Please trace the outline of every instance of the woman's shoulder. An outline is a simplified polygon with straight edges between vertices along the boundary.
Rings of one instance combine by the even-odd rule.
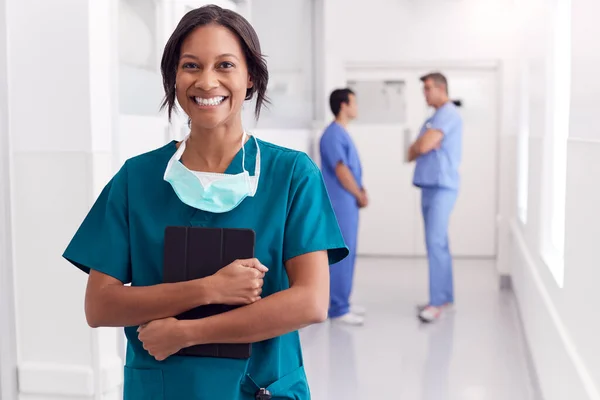
[[[131,167],[142,167],[148,165],[155,165],[161,161],[167,162],[172,156],[177,149],[176,144],[177,142],[174,140],[169,142],[163,146],[132,157],[127,159],[126,163]]]
[[[133,185],[135,186],[144,185],[148,182],[156,181],[157,178],[162,178],[168,161],[176,150],[176,142],[172,141],[161,147],[132,157],[125,161],[107,185],[112,191],[121,190],[128,190]]]
[[[134,156],[126,160],[123,167],[127,170],[127,174],[139,176],[140,174],[146,176],[150,173],[157,172],[163,173],[169,160],[176,150],[176,141],[172,141],[159,148]]]
[[[296,150],[271,143],[257,138],[261,151],[261,157],[276,170],[281,172],[285,171],[294,172],[294,174],[320,171],[316,164],[306,152]]]

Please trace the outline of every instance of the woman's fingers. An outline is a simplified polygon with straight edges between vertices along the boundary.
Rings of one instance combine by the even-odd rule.
[[[261,264],[259,260],[255,258],[252,259],[238,260],[242,265],[249,267],[254,268],[261,272],[266,273],[268,270],[268,268],[262,264]]]

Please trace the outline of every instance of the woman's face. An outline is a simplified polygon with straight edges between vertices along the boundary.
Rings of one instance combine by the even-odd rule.
[[[241,108],[246,96],[247,89],[253,86],[248,73],[248,69],[241,45],[237,37],[228,29],[219,25],[211,24],[196,28],[193,32],[188,35],[182,44],[176,78],[176,94],[178,102],[192,121],[193,126],[204,129],[213,129],[219,126],[233,122],[237,118],[241,118]]]

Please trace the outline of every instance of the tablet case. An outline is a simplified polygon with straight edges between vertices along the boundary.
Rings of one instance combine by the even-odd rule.
[[[254,257],[255,240],[255,231],[247,229],[189,227],[179,227],[173,226],[165,228],[164,251],[163,282],[172,283],[202,278],[209,276],[238,259],[248,259]],[[251,354],[251,344],[203,344],[182,349],[176,354],[189,356],[231,358],[242,359],[249,358]],[[240,306],[210,304],[198,307],[176,316],[177,319],[198,319],[232,310]]]

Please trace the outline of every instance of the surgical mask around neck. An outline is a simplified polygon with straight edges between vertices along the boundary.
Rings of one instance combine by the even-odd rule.
[[[246,133],[244,132],[242,139],[242,166],[243,172],[236,174],[215,173],[191,171],[182,164],[180,160],[185,150],[189,135],[182,141],[178,149],[169,161],[164,174],[164,180],[170,183],[173,189],[181,201],[191,207],[213,213],[223,213],[233,210],[247,197],[253,197],[257,191],[260,173],[260,148],[255,137],[253,136],[257,150],[254,176],[250,176],[245,167],[245,143]]]

